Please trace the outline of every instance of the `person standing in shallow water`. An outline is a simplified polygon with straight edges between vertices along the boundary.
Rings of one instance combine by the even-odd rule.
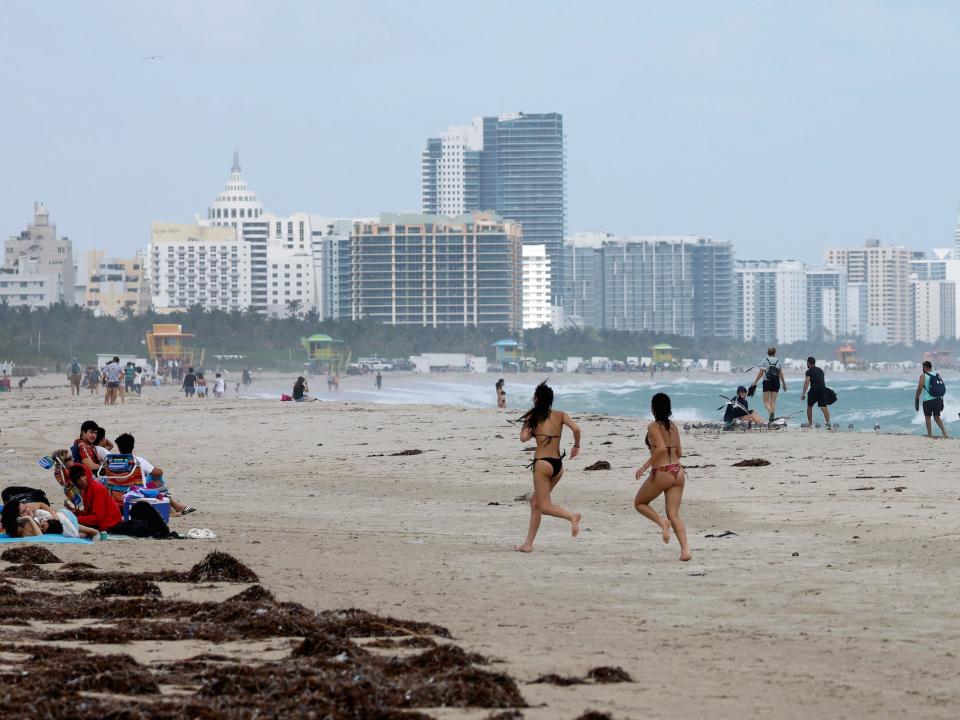
[[[566,412],[554,411],[552,407],[554,396],[552,389],[544,381],[535,390],[532,408],[521,417],[522,427],[520,435],[521,442],[536,441],[534,459],[530,465],[533,472],[534,491],[530,503],[530,517],[527,539],[514,549],[521,552],[531,553],[543,514],[567,520],[571,523],[571,533],[573,537],[578,537],[581,514],[571,512],[551,502],[551,493],[564,474],[562,461],[566,454],[560,452],[560,444],[563,427],[568,427],[574,434],[574,443],[570,454],[571,460],[579,455],[581,432],[579,427]]]
[[[948,437],[946,429],[941,417],[944,407],[943,396],[931,394],[931,381],[939,379],[939,375],[934,375],[931,361],[923,361],[921,374],[915,397],[915,409],[919,412],[921,405],[921,397],[927,437],[933,437],[931,417],[936,423],[944,438]]]
[[[663,543],[669,543],[671,526],[676,535],[681,550],[680,561],[691,560],[685,526],[680,516],[680,508],[685,481],[685,470],[679,461],[682,456],[680,437],[676,424],[671,421],[672,410],[670,397],[663,393],[656,393],[651,400],[651,409],[655,420],[647,426],[646,444],[651,456],[635,473],[636,480],[640,480],[649,468],[650,474],[636,494],[634,504],[636,510],[661,528]],[[661,517],[649,504],[663,493],[665,499],[666,518]]]

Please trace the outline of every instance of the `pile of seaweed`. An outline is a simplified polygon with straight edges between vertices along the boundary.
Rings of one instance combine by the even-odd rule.
[[[87,719],[111,717],[127,720],[192,717],[208,720],[262,717],[403,720],[430,717],[416,710],[441,707],[512,709],[527,707],[514,678],[488,668],[489,660],[449,642],[449,630],[433,624],[403,620],[352,609],[316,613],[298,603],[281,602],[257,583],[221,602],[198,602],[165,598],[156,582],[249,582],[257,576],[243,564],[225,553],[212,553],[187,572],[106,572],[73,563],[53,572],[37,565],[39,554],[26,552],[12,558],[22,563],[3,572],[5,577],[54,582],[61,580],[95,581],[100,584],[81,592],[47,592],[7,581],[0,583],[0,624],[7,626],[0,648],[0,702],[5,720],[16,718]],[[279,661],[249,654],[241,660],[223,655],[202,654],[179,662],[143,665],[127,654],[110,654],[54,644],[64,640],[123,645],[135,640],[158,641],[188,639],[222,642],[271,639],[290,646],[292,651]],[[42,633],[30,627],[32,620],[46,623]],[[36,698],[44,698],[42,715],[37,714]],[[43,562],[56,563],[58,559],[44,556]]]

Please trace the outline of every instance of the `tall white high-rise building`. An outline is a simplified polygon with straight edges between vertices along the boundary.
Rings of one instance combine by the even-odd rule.
[[[266,260],[267,268],[267,298],[266,313],[273,317],[301,316],[317,308],[317,298],[310,218],[306,213],[296,213],[288,217],[281,217],[267,213],[262,216],[267,228]]]
[[[806,269],[802,263],[794,261],[738,261],[735,267],[738,295],[737,330],[741,340],[788,344],[808,339],[807,302],[807,278]]]
[[[234,151],[232,164],[227,184],[208,206],[206,218],[198,220],[198,224],[234,228],[238,238],[247,244],[250,264],[250,310],[261,313],[267,313],[270,298],[267,265],[267,248],[268,228],[264,217],[265,211],[255,192],[249,188],[243,176],[238,152]]]
[[[546,246],[555,283],[551,293],[554,302],[558,304],[562,291],[566,205],[565,140],[562,115],[558,113],[531,114],[519,112],[475,119],[470,126],[449,128],[443,136],[429,139],[421,158],[422,188],[422,208],[424,213],[454,216],[473,211],[495,211],[500,217],[522,224],[524,244]]]
[[[869,297],[866,283],[860,282],[847,282],[847,319],[846,334],[855,337],[867,337],[869,325],[868,316]]]
[[[913,316],[910,295],[910,270],[911,252],[901,246],[884,246],[877,240],[868,240],[864,247],[856,248],[830,249],[826,250],[826,261],[828,265],[846,268],[849,283],[866,283],[868,297],[868,326],[864,334],[870,342],[909,343],[913,340]]]
[[[314,266],[314,293],[316,297],[316,312],[321,320],[334,319],[349,319],[351,315],[351,238],[355,222],[373,223],[376,219],[331,218],[315,215],[310,215],[312,254]]]
[[[250,306],[250,247],[238,238],[235,228],[227,226],[207,226],[170,223],[153,223],[151,241],[147,256],[152,307],[159,312],[183,310],[195,305],[210,309],[229,311],[242,311]]]
[[[532,329],[551,324],[553,313],[550,300],[551,279],[550,260],[547,254],[545,245],[524,245],[522,249],[522,301],[523,329]]]
[[[424,212],[455,217],[468,211],[480,209],[479,189],[480,153],[483,149],[483,122],[477,117],[470,126],[451,126],[440,138],[431,138],[422,156],[422,187]]]
[[[808,326],[807,339],[821,341],[833,341],[848,334],[848,283],[845,269],[836,267],[807,268],[807,318]]]
[[[952,339],[956,337],[956,285],[952,282],[941,280],[912,280],[911,285],[916,341],[933,344],[942,339]]]

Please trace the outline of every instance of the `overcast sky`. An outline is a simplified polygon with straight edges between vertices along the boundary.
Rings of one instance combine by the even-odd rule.
[[[33,200],[44,200],[60,230],[83,249],[95,246],[126,255],[147,244],[152,220],[189,222],[226,182],[234,147],[239,149],[246,178],[269,211],[346,216],[420,209],[420,155],[426,138],[475,116],[510,111],[564,113],[568,160],[568,232],[595,230],[636,234],[702,234],[734,241],[740,258],[789,257],[818,262],[825,246],[859,244],[868,236],[921,249],[951,244],[960,196],[958,129],[960,90],[960,4],[949,2],[665,2],[409,1],[86,1],[2,0],[0,15],[0,237],[17,234],[31,218]]]

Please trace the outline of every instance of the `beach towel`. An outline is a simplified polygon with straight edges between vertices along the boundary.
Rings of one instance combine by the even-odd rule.
[[[61,544],[93,544],[92,540],[68,537],[63,535],[59,535],[47,534],[36,536],[17,538],[11,538],[0,533],[0,543],[16,543],[31,542]]]

